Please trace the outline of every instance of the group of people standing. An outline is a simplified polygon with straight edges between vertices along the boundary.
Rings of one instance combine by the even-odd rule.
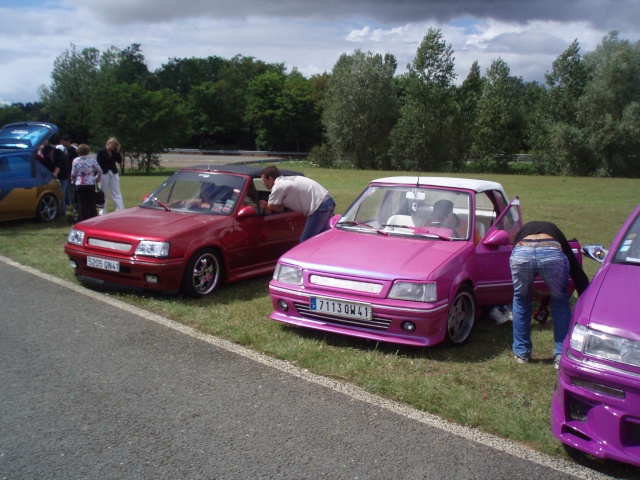
[[[117,211],[124,208],[119,179],[119,172],[123,164],[123,158],[120,152],[120,144],[115,137],[109,138],[104,147],[99,150],[95,158],[90,155],[91,149],[87,144],[73,145],[69,135],[61,135],[59,144],[55,147],[48,144],[44,145],[41,151],[40,160],[51,172],[59,182],[63,193],[61,207],[59,215],[64,215],[68,206],[72,205],[74,201],[74,194],[78,207],[78,219],[83,220],[97,216],[96,188],[102,189],[105,199],[102,214],[107,213],[110,195]]]

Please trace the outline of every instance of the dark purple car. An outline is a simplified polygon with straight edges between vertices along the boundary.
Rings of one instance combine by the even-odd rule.
[[[553,433],[565,446],[570,453],[582,452],[598,458],[614,460],[640,466],[640,205],[638,205],[616,236],[608,253],[601,245],[585,245],[582,250],[589,257],[602,262],[589,287],[576,303],[567,337],[564,343],[557,384],[552,404],[551,423]]]

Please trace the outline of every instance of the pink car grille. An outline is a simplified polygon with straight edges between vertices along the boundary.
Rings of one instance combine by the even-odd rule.
[[[309,305],[299,303],[295,303],[295,307],[301,316],[309,319],[330,321],[332,323],[352,326],[356,326],[378,330],[387,330],[392,321],[385,319],[378,317],[374,317],[370,320],[365,320],[353,318],[347,318],[335,316],[325,313],[311,311]]]

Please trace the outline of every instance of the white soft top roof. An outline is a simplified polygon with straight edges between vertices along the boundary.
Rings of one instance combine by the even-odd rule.
[[[489,190],[498,190],[504,193],[504,190],[500,183],[490,181],[462,178],[445,177],[407,176],[397,176],[375,179],[370,183],[383,183],[395,185],[410,185],[431,186],[448,187],[466,189],[481,192]]]

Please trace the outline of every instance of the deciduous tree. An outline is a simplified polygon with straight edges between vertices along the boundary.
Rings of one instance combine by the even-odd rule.
[[[354,166],[358,168],[372,169],[387,166],[388,136],[397,119],[398,111],[397,99],[394,92],[392,79],[397,66],[395,57],[356,50],[352,55],[342,54],[334,66],[331,78],[327,88],[323,116],[323,123],[329,143],[339,165]]]

